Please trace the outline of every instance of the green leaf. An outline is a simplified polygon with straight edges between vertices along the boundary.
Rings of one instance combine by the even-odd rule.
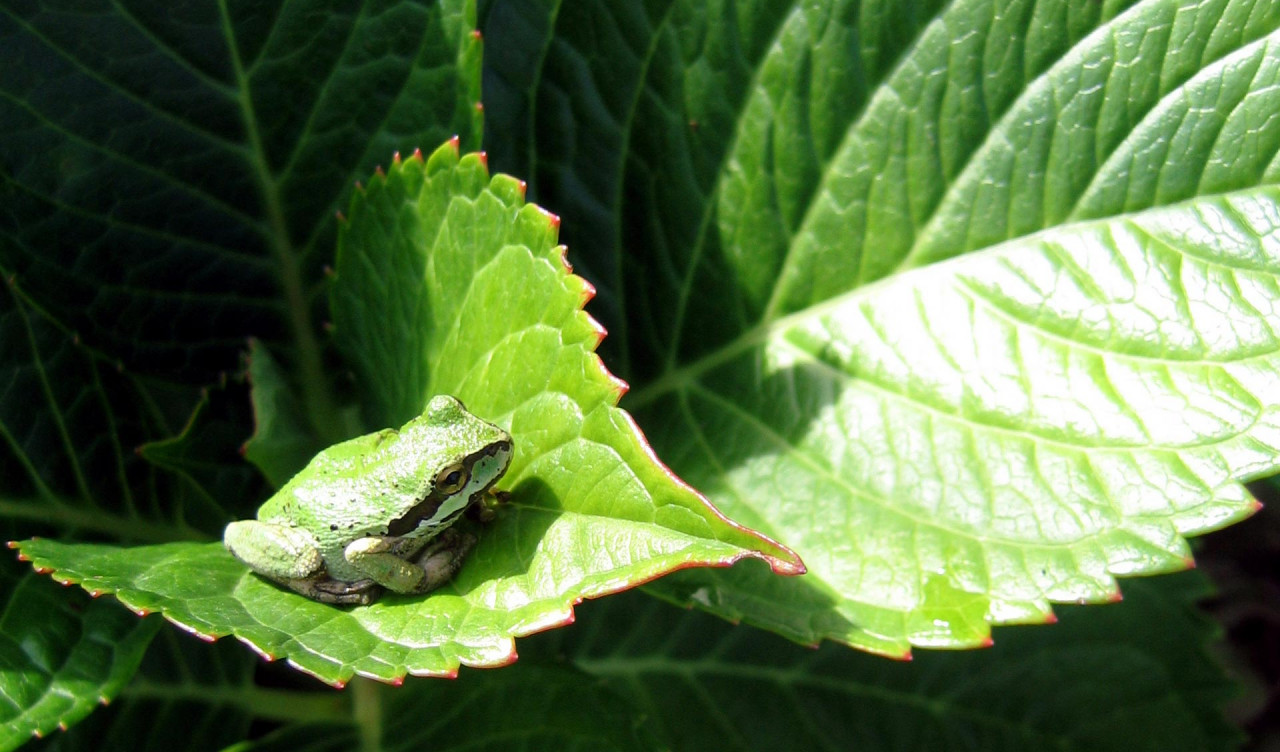
[[[47,315],[11,277],[0,295],[0,391],[6,398],[0,401],[0,515],[15,524],[9,535],[57,532],[64,535],[109,536],[122,541],[154,541],[208,537],[228,521],[222,505],[204,495],[186,493],[172,477],[159,477],[133,450],[149,437],[176,432],[174,404],[189,403],[193,390],[163,387],[111,362]]]
[[[116,696],[132,675],[161,623],[158,619],[140,620],[111,603],[93,601],[78,593],[71,597],[43,576],[14,574],[15,567],[8,564],[0,567],[0,592],[4,592],[0,631],[6,638],[0,641],[0,750],[14,750],[31,739],[64,730]]]
[[[311,430],[302,404],[290,389],[286,375],[261,341],[253,340],[250,344],[248,362],[254,412],[255,432],[243,446],[244,458],[255,465],[275,488],[281,487],[324,447]]]
[[[36,749],[51,748],[66,752],[126,749],[141,752],[162,752],[177,749],[199,752],[221,750],[247,737],[254,723],[264,724],[303,717],[319,718],[340,716],[350,706],[345,697],[332,692],[302,692],[278,688],[257,687],[253,684],[257,661],[238,646],[230,643],[212,645],[194,641],[166,629],[157,635],[133,678],[111,703],[65,733],[52,737],[46,745],[35,745]]]
[[[604,688],[623,693],[664,748],[676,750],[807,750],[1040,749],[1197,751],[1236,749],[1241,735],[1226,722],[1221,707],[1233,688],[1204,645],[1217,628],[1191,605],[1208,590],[1203,575],[1186,573],[1158,580],[1142,579],[1129,582],[1124,603],[1098,608],[1065,608],[1059,624],[1036,630],[1005,630],[992,650],[920,653],[911,662],[892,662],[830,644],[810,651],[760,631],[723,624],[704,614],[673,609],[653,600],[625,594],[581,607],[578,626],[528,640],[522,661],[563,658],[596,678]]]
[[[873,2],[658,3],[641,7],[530,2],[492,5],[485,28],[504,93],[488,113],[524,150],[532,191],[565,215],[569,242],[599,271],[617,367],[635,386],[626,401],[666,462],[733,518],[793,547],[810,568],[805,579],[777,580],[756,567],[681,573],[652,588],[809,643],[827,638],[898,656],[913,646],[976,646],[990,641],[990,625],[1045,621],[1052,602],[1113,600],[1116,575],[1171,571],[1191,562],[1184,538],[1244,518],[1254,506],[1238,481],[1277,467],[1274,391],[1277,376],[1276,197],[1280,6],[1240,2]]]
[[[405,675],[454,675],[459,665],[496,666],[515,660],[513,638],[572,620],[572,605],[691,566],[725,566],[748,555],[763,558],[784,573],[800,567],[788,550],[726,520],[655,460],[633,422],[614,406],[619,389],[592,352],[601,332],[579,308],[589,295],[585,281],[570,274],[555,243],[555,221],[535,206],[523,204],[517,182],[503,175],[490,179],[479,155],[460,158],[454,142],[424,160],[419,156],[397,163],[358,194],[344,228],[333,294],[335,337],[356,370],[370,417],[369,427],[396,425],[419,413],[431,393],[455,394],[477,413],[510,429],[517,450],[501,486],[513,494],[453,582],[428,596],[385,596],[375,605],[347,610],[308,600],[255,576],[216,544],[177,544],[131,548],[37,540],[20,543],[24,557],[91,591],[110,592],[135,611],[162,613],[177,624],[208,638],[233,634],[269,657],[280,657],[327,682],[341,684],[356,674],[397,682]]]
[[[342,3],[296,0],[265,7],[252,3],[127,7],[99,1],[69,5],[37,1],[8,7],[0,15],[0,41],[9,63],[0,81],[0,187],[6,210],[0,213],[0,260],[54,317],[130,367],[203,386],[233,365],[246,337],[289,340],[307,390],[321,389],[324,375],[309,318],[310,297],[335,238],[333,215],[355,180],[396,149],[408,150],[458,134],[474,146],[480,135],[479,86],[480,45],[470,0],[425,3],[382,0]]]
[[[366,682],[348,689],[364,693],[355,700],[355,717],[321,723],[295,724],[237,748],[235,752],[293,752],[301,748],[314,752],[339,752],[356,748],[411,752],[423,750],[479,749],[483,750],[540,749],[631,752],[665,749],[653,743],[640,727],[643,721],[621,695],[597,684],[590,676],[561,665],[518,665],[502,671],[468,672],[453,682],[417,682],[393,690]]]

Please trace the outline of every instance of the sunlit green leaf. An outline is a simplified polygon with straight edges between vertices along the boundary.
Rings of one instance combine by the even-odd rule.
[[[990,624],[1044,622],[1053,602],[1115,598],[1115,575],[1171,571],[1191,562],[1184,538],[1247,516],[1253,504],[1237,482],[1277,466],[1274,387],[1280,366],[1275,184],[1279,171],[1280,6],[1242,1],[1020,2],[661,2],[643,5],[526,1],[490,5],[486,25],[500,95],[490,109],[495,162],[525,172],[537,199],[565,215],[567,238],[601,282],[606,360],[633,384],[626,400],[665,461],[733,518],[795,548],[810,569],[807,578],[780,581],[755,566],[666,577],[654,589],[808,642],[827,638],[898,656],[914,645],[975,647],[990,640]]]
[[[502,175],[491,179],[478,155],[460,158],[452,142],[424,160],[420,155],[396,164],[357,195],[344,228],[333,293],[334,333],[361,381],[371,428],[399,424],[419,413],[431,393],[454,394],[475,413],[509,428],[516,444],[511,467],[498,487],[512,493],[453,583],[427,596],[386,596],[373,606],[345,609],[308,600],[255,576],[216,544],[175,544],[131,549],[40,540],[22,542],[23,556],[92,591],[111,592],[136,611],[158,612],[202,636],[235,635],[270,657],[283,658],[328,682],[342,683],[355,673],[394,681],[411,674],[452,675],[459,665],[497,666],[515,659],[513,638],[570,621],[573,604],[647,581],[679,568],[729,564],[748,556],[763,557],[780,571],[795,573],[800,566],[789,551],[728,521],[656,461],[629,417],[614,406],[620,389],[593,353],[601,332],[580,309],[590,289],[564,265],[553,218],[521,199],[518,182]]]

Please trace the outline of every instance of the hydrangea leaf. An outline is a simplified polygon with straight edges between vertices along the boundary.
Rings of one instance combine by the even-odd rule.
[[[529,640],[525,660],[562,660],[592,676],[606,689],[622,692],[634,707],[645,709],[648,730],[669,750],[958,749],[1178,750],[1188,752],[1237,749],[1241,735],[1227,720],[1223,707],[1235,689],[1209,643],[1219,628],[1193,605],[1209,591],[1206,578],[1195,572],[1132,582],[1124,603],[1093,608],[1065,607],[1060,623],[1037,630],[1004,630],[991,650],[921,652],[910,662],[888,661],[830,643],[809,651],[763,631],[716,623],[714,617],[627,594],[582,606],[579,625]]]
[[[914,645],[956,647],[986,644],[992,624],[1045,621],[1052,602],[1117,598],[1115,575],[1164,572],[1190,563],[1185,537],[1247,516],[1253,504],[1237,481],[1275,469],[1276,298],[1273,189],[1278,179],[1280,6],[1237,0],[1208,4],[1161,0],[1066,2],[665,2],[640,6],[524,0],[491,5],[485,25],[499,97],[489,111],[494,161],[527,175],[534,196],[566,216],[566,237],[601,283],[606,359],[635,387],[625,400],[665,460],[730,516],[795,548],[809,567],[808,577],[782,581],[753,566],[665,577],[653,590],[811,642],[827,638],[898,656]]]
[[[110,602],[90,601],[82,593],[70,598],[55,584],[35,574],[14,575],[15,564],[6,563],[0,570],[4,603],[0,618],[0,630],[6,637],[0,644],[0,750],[13,750],[34,738],[64,730],[116,696],[135,671],[161,622],[157,619],[140,620]]]
[[[271,658],[281,658],[330,683],[344,683],[353,673],[395,682],[407,675],[454,675],[459,665],[496,666],[515,660],[513,638],[572,620],[572,605],[689,567],[728,565],[745,557],[761,557],[782,573],[797,573],[802,567],[790,551],[726,519],[656,460],[630,417],[613,406],[622,389],[592,353],[603,332],[580,309],[589,296],[587,283],[570,273],[556,244],[554,218],[522,199],[519,182],[504,176],[490,178],[480,155],[459,156],[456,142],[395,164],[358,193],[343,228],[333,292],[334,336],[356,371],[371,427],[400,424],[420,411],[431,393],[455,394],[475,413],[510,429],[517,451],[500,487],[512,493],[453,582],[427,596],[384,596],[374,605],[347,609],[308,600],[256,576],[216,544],[178,543],[129,549],[41,540],[21,542],[22,555],[38,566],[94,592],[110,592],[138,612],[157,612],[196,634],[212,638],[232,634]]]
[[[1248,516],[1257,505],[1239,481],[1275,470],[1280,447],[1280,407],[1274,386],[1280,373],[1280,246],[1280,190],[1269,187],[1196,200],[1119,219],[1073,224],[888,280],[780,319],[743,342],[733,356],[690,371],[676,385],[681,411],[640,413],[666,443],[689,433],[708,470],[687,476],[715,497],[730,496],[754,511],[742,518],[810,554],[810,584],[833,596],[827,604],[853,628],[838,637],[882,652],[904,652],[908,645],[981,645],[990,641],[990,623],[1045,622],[1052,602],[1103,602],[1120,598],[1115,576],[1176,571],[1192,563],[1185,536],[1206,532]],[[675,588],[694,588],[710,606],[732,614],[757,593],[756,573],[744,570],[716,583],[692,573]],[[811,613],[795,613],[775,626],[797,638],[810,638]],[[801,502],[822,525],[790,525],[787,510]],[[779,498],[802,487],[804,500],[781,505],[749,504],[748,498]],[[710,435],[736,435],[733,445],[710,445]]]
[[[263,343],[255,339],[250,344],[248,359],[248,373],[252,389],[255,431],[243,446],[244,458],[255,465],[275,488],[281,487],[317,453],[324,448],[309,426],[302,403],[290,388],[286,375]]]
[[[338,716],[314,722],[291,724],[237,748],[237,752],[292,752],[301,748],[313,752],[343,752],[363,746],[390,752],[417,752],[421,750],[482,749],[577,750],[597,752],[636,752],[665,750],[644,733],[642,713],[621,694],[599,685],[594,678],[565,665],[521,663],[502,671],[468,672],[453,682],[415,682],[393,690],[380,687],[360,687],[374,695],[372,717]]]
[[[184,7],[36,2],[8,7],[0,20],[0,40],[7,62],[0,84],[0,187],[7,209],[0,216],[0,261],[55,318],[131,369],[202,386],[233,367],[246,337],[289,343],[292,364],[314,381],[323,375],[303,351],[312,345],[307,306],[337,235],[333,215],[357,179],[393,150],[458,135],[473,148],[480,138],[480,49],[473,0],[354,2],[339,6],[316,0],[295,0],[266,7],[235,2]]]

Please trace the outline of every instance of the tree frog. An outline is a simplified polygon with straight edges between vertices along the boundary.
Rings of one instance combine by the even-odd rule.
[[[398,429],[387,429],[339,443],[324,450],[257,510],[257,519],[229,523],[223,541],[232,554],[256,572],[318,601],[340,604],[368,604],[386,589],[399,593],[425,593],[452,579],[476,539],[451,527],[468,509],[485,497],[510,464],[512,440],[508,432],[469,413],[458,399],[443,395],[432,398],[423,413]]]

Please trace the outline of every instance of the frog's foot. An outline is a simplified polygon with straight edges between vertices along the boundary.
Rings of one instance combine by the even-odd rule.
[[[263,576],[287,584],[291,581],[312,579],[324,575],[324,563],[315,538],[308,532],[299,528],[252,520],[243,520],[230,523],[224,531],[224,546],[238,559]]]
[[[398,593],[423,593],[435,589],[451,579],[460,567],[466,554],[476,542],[474,536],[461,535],[450,528],[438,535],[411,561],[401,558],[398,549],[402,543],[400,539],[389,537],[368,537],[355,540],[344,549],[344,556],[348,562],[378,584]]]
[[[498,515],[498,508],[509,501],[511,495],[509,491],[489,490],[468,507],[468,516],[477,522],[486,523],[493,521]]]
[[[296,592],[318,601],[342,605],[366,605],[375,601],[382,592],[382,588],[371,579],[365,579],[354,582],[345,582],[326,578],[287,581],[283,583]]]
[[[452,579],[461,567],[467,555],[477,543],[476,537],[468,533],[462,533],[453,528],[448,528],[431,541],[415,559],[417,564],[425,574],[424,580],[414,592],[423,593],[439,587]]]

